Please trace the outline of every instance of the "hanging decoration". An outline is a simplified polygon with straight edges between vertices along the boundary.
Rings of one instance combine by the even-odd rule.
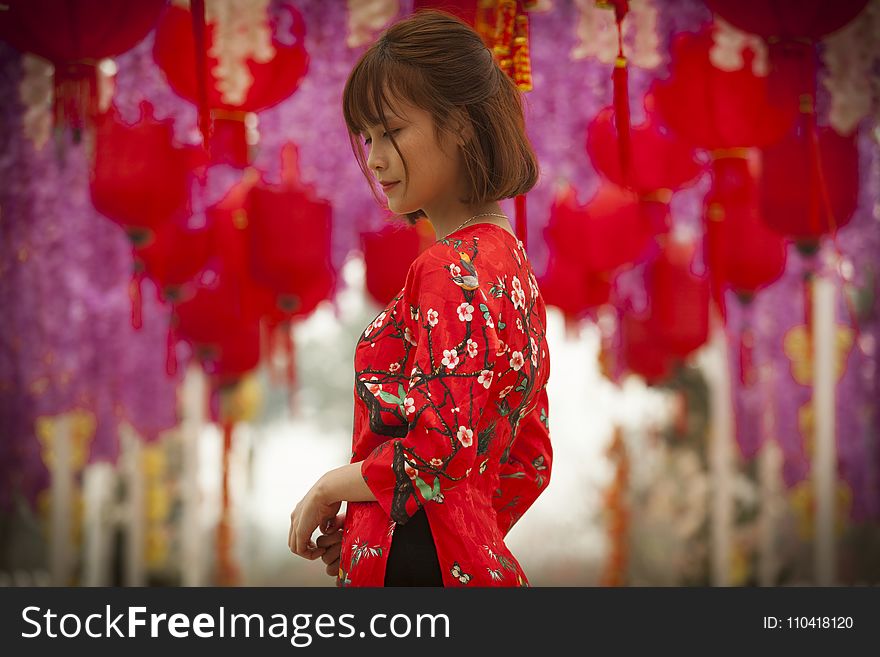
[[[96,210],[124,228],[134,249],[146,246],[153,240],[158,229],[173,218],[187,215],[190,183],[189,174],[197,161],[197,149],[179,148],[172,143],[173,130],[170,121],[159,122],[154,119],[151,105],[144,102],[140,121],[133,126],[127,126],[113,109],[101,116],[96,125],[95,154],[90,183],[91,198]],[[141,283],[144,275],[141,268],[134,266],[129,288],[132,301],[132,324],[136,329],[141,327]]]
[[[0,39],[7,41],[21,51],[33,53],[51,62],[54,68],[54,125],[59,131],[69,127],[78,143],[84,130],[90,127],[97,113],[98,90],[96,66],[101,59],[122,54],[139,42],[153,27],[166,0],[145,0],[141,2],[108,4],[99,0],[71,0],[60,5],[53,0],[8,0],[0,14]]]
[[[412,227],[388,225],[378,232],[362,233],[361,239],[365,268],[365,287],[374,302],[382,306],[387,305],[403,288],[409,267],[418,255],[433,242],[433,230],[429,227],[428,222],[422,221]]]
[[[297,90],[308,69],[309,58],[304,45],[306,29],[301,13],[290,4],[280,4],[273,10],[267,1],[219,0],[205,4],[204,52],[198,51],[192,28],[193,17],[184,0],[168,6],[160,18],[157,28],[153,53],[156,62],[164,73],[168,83],[177,94],[201,108],[200,125],[213,162],[243,167],[250,161],[246,132],[249,113],[260,112],[284,100]],[[203,55],[206,61],[205,86],[201,86],[197,75],[199,58]],[[210,125],[210,142],[204,133]],[[206,109],[211,117],[203,116]]]
[[[654,112],[654,100],[647,94],[644,101],[646,111],[645,122],[631,129],[632,162],[627,177],[621,165],[619,145],[613,123],[615,110],[611,107],[604,108],[590,123],[587,130],[586,148],[592,162],[599,173],[617,185],[631,189],[639,198],[639,207],[652,233],[667,233],[671,227],[671,219],[669,215],[669,203],[674,192],[693,183],[704,170],[704,165],[697,161],[692,146],[661,130]]]
[[[608,560],[599,583],[602,586],[626,586],[629,537],[629,515],[627,502],[629,497],[629,459],[620,426],[614,426],[612,440],[605,453],[614,465],[614,473],[612,482],[604,497],[604,508],[607,519],[607,530],[610,544]]]
[[[326,200],[316,198],[313,189],[301,183],[297,148],[292,142],[282,148],[281,186],[273,186],[258,182],[249,192],[244,206],[237,216],[239,221],[246,224],[248,240],[248,273],[255,283],[271,291],[274,304],[264,311],[269,331],[281,324],[288,362],[288,383],[292,389],[295,383],[293,366],[294,350],[289,321],[309,315],[321,301],[332,297],[336,284],[336,274],[331,261],[332,208]]]

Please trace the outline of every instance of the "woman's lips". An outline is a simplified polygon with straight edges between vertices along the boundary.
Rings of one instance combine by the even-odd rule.
[[[385,184],[387,183],[382,183],[383,191],[387,193],[390,190],[396,186],[399,182],[400,181],[395,181],[397,182]]]

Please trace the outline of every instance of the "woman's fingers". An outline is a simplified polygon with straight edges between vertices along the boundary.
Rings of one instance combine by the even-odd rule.
[[[326,566],[326,573],[334,577],[339,575],[340,560],[337,558],[336,560]]]
[[[316,545],[319,547],[329,548],[331,546],[341,543],[343,537],[343,533],[341,530],[330,534],[319,536],[316,541]]]
[[[327,548],[321,557],[325,564],[331,564],[339,560],[339,558],[341,551],[341,545],[342,544],[338,543],[334,545]]]
[[[313,560],[321,556],[324,552],[324,548],[316,545],[311,540],[311,535],[314,530],[314,526],[310,532],[304,525],[299,504],[297,507],[291,514],[291,524],[289,532],[288,544],[291,550],[296,554],[310,560]]]
[[[345,512],[337,515],[332,519],[326,523],[322,524],[321,529],[322,533],[326,534],[330,534],[340,529],[344,526],[345,516]]]

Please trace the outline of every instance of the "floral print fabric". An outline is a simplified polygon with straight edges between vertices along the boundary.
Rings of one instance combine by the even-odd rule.
[[[403,289],[361,334],[355,352],[355,406],[352,462],[362,461],[361,471],[377,502],[349,503],[342,547],[338,586],[381,586],[395,526],[406,523],[419,508],[425,509],[437,550],[445,586],[528,586],[528,579],[503,541],[506,534],[549,482],[552,454],[550,440],[546,384],[549,374],[549,355],[545,339],[546,309],[521,241],[495,224],[478,224],[458,230],[431,246],[412,263]]]

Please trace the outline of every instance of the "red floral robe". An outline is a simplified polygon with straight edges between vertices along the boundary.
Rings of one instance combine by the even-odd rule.
[[[362,475],[378,501],[348,504],[337,585],[342,586],[382,586],[394,529],[424,507],[434,540],[445,586],[529,586],[524,572],[504,543],[505,535],[548,484],[551,462],[546,384],[549,374],[549,355],[545,339],[546,309],[521,240],[494,224],[475,224],[456,231],[422,252],[410,267],[404,288],[361,334],[355,351],[355,405],[352,462],[362,461]]]

